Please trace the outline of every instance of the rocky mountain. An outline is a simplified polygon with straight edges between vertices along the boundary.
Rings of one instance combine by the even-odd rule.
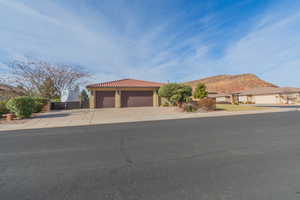
[[[214,91],[220,93],[229,93],[241,91],[254,88],[261,87],[279,87],[271,83],[265,81],[253,74],[241,74],[239,75],[224,75],[214,76],[198,80],[191,81],[184,84],[189,85],[195,88],[198,83],[204,83],[207,87],[208,91]]]
[[[9,99],[9,98],[17,96],[20,96],[24,95],[24,91],[22,89],[8,85],[4,84],[0,84],[0,101],[3,100]]]

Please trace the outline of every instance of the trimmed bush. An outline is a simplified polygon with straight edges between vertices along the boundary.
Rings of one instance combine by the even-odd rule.
[[[212,98],[206,98],[199,100],[198,103],[199,108],[204,110],[207,111],[212,111],[216,109],[216,100]]]
[[[158,92],[159,96],[165,98],[173,105],[182,105],[182,103],[189,102],[191,99],[192,92],[192,88],[189,86],[181,84],[175,83],[170,83],[161,87]]]
[[[0,101],[0,117],[1,119],[2,115],[9,113],[9,111],[6,106],[6,103],[8,102],[4,101]]]
[[[24,96],[23,97],[19,97],[13,98],[8,101],[6,105],[9,110],[13,113],[20,119],[32,117],[31,116],[35,108],[35,102],[33,98],[32,97],[28,97]]]
[[[34,102],[35,105],[34,106],[33,113],[38,113],[42,111],[44,107],[48,102],[48,99],[40,97],[35,97],[33,98]]]

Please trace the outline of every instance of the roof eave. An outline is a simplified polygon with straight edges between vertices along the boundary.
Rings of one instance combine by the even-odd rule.
[[[92,89],[96,89],[107,88],[111,89],[118,88],[159,88],[162,86],[122,86],[108,87],[110,86],[106,87],[102,87],[92,86],[88,86],[85,88]]]

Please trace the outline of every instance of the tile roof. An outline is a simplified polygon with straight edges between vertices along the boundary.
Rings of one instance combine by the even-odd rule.
[[[296,93],[300,93],[300,88],[284,87],[280,88],[270,87],[259,87],[261,88],[256,88],[243,91],[238,94],[241,95],[258,95],[275,94],[283,94]]]
[[[210,94],[207,96],[213,98],[224,97],[231,97],[231,94],[227,93],[220,93],[216,94]]]
[[[154,88],[158,88],[165,84],[162,83],[145,81],[141,80],[129,79],[120,79],[122,80],[118,80],[107,82],[106,82],[95,84],[88,85],[87,88],[113,88],[128,87],[132,87],[145,88],[149,87]]]

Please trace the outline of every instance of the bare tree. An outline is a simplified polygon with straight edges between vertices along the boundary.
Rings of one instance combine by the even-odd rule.
[[[63,92],[67,89],[71,89],[78,84],[82,84],[83,79],[89,76],[89,74],[81,69],[81,68],[65,64],[55,64],[44,61],[13,61],[9,66],[12,70],[12,74],[14,78],[16,85],[26,90],[28,95],[39,95],[51,99],[56,98],[60,98]]]

